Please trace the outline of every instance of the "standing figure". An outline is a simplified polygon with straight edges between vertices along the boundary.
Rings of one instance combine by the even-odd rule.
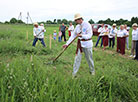
[[[86,59],[89,65],[89,69],[91,74],[94,75],[95,75],[94,64],[92,53],[92,49],[93,45],[92,38],[93,32],[92,34],[92,29],[91,25],[87,22],[84,22],[82,16],[80,14],[76,14],[74,17],[75,21],[77,24],[76,28],[75,28],[74,32],[69,39],[65,45],[63,45],[63,48],[66,48],[75,37],[78,37],[78,41],[77,46],[76,55],[73,68],[73,77],[76,76],[77,73],[79,69],[81,62],[82,56],[82,52],[84,52],[85,56]]]
[[[59,31],[58,41],[61,42],[61,39],[62,33],[63,32]]]
[[[62,24],[59,28],[59,32],[60,30],[62,32],[61,41],[64,36],[64,40],[66,43],[66,32],[67,28],[64,24],[63,22]]]
[[[44,40],[44,32],[46,32],[45,28],[43,27],[45,26],[39,26],[38,23],[34,23],[33,33],[34,37],[34,40],[32,46],[35,46],[37,41],[40,40],[42,45],[45,47],[46,47]]]
[[[124,25],[124,29],[127,30],[128,34],[128,38],[127,36],[126,39],[127,48],[129,51],[129,33],[130,27],[127,27],[127,25]]]
[[[124,29],[124,25],[122,25],[121,24],[120,29],[117,33],[117,52],[122,54],[123,56],[125,53],[125,49],[126,37],[128,37],[128,32]]]
[[[108,25],[105,25],[105,27],[103,31],[101,32],[104,34],[101,35],[103,40],[103,46],[104,46],[103,50],[107,49],[106,48],[107,45],[108,47],[108,36],[109,32]]]
[[[108,38],[109,36],[109,47],[111,47],[111,45],[113,49],[114,48],[115,42],[115,37],[117,33],[116,24],[114,24],[113,23],[112,28],[109,33]]]
[[[54,30],[53,37],[53,38],[56,42],[56,37],[57,35],[56,30]]]
[[[74,29],[74,25],[73,27],[72,22],[70,22],[68,30],[69,36],[70,37],[73,33]]]
[[[132,34],[132,41],[131,52],[131,56],[129,57],[135,57],[134,50],[136,50],[136,44],[138,32],[137,25],[135,22],[132,26],[133,27]]]
[[[103,44],[103,40],[101,35],[100,37],[99,35],[103,34],[104,26],[104,24],[102,24],[102,26],[98,29],[98,33],[101,33],[98,35],[98,37],[95,47],[97,47],[100,40],[101,38],[101,48]]]

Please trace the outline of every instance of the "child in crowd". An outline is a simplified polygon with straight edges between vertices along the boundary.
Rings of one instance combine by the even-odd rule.
[[[61,42],[61,39],[62,33],[63,32],[59,31],[58,41]]]
[[[56,37],[57,35],[56,30],[54,30],[53,37],[53,38],[56,42]]]

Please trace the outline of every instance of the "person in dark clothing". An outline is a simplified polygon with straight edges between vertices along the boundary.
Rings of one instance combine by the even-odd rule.
[[[138,61],[138,39],[136,42],[136,57],[133,59],[136,60]]]
[[[59,32],[60,30],[62,32],[61,41],[64,36],[64,40],[66,43],[66,32],[67,28],[64,24],[63,22],[62,24],[59,28]]]

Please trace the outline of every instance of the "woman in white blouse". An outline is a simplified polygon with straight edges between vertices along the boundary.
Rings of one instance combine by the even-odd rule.
[[[135,23],[131,26],[133,27],[132,34],[132,43],[131,52],[131,56],[129,57],[135,57],[134,51],[136,47],[136,41],[138,32],[137,28],[137,24]]]
[[[125,53],[125,47],[126,37],[128,37],[128,33],[127,30],[124,29],[124,25],[122,25],[121,24],[120,29],[117,33],[117,52],[122,54],[123,56]]]

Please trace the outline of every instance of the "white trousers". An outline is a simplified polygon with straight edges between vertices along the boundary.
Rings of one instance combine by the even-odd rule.
[[[95,72],[94,65],[93,57],[92,56],[92,48],[82,48],[83,51],[85,55],[85,57],[89,66],[89,69],[91,73],[94,72]],[[71,73],[75,76],[79,69],[81,62],[82,56],[82,52],[81,54],[80,50],[78,50],[78,53],[75,57],[75,59],[73,67],[73,73]]]
[[[129,37],[126,37],[126,39],[127,49],[129,49]]]

